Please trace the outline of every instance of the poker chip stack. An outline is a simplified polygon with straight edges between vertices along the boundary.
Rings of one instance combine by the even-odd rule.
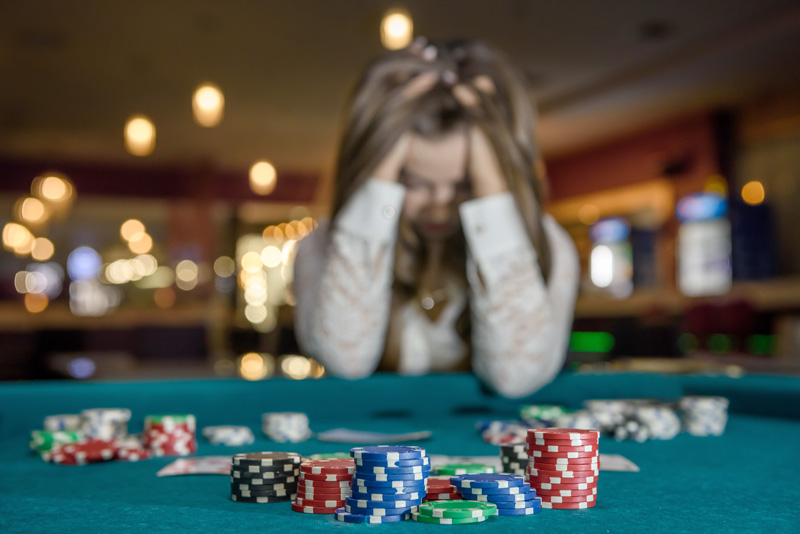
[[[355,461],[355,471],[351,480],[352,495],[345,499],[345,507],[335,510],[335,518],[340,521],[355,523],[375,523],[398,522],[411,518],[411,513],[416,511],[425,496],[426,484],[430,468],[430,459],[423,448],[412,446],[395,446],[382,445],[352,448],[351,455]]]
[[[498,514],[498,508],[495,504],[488,502],[473,502],[462,500],[431,502],[420,505],[418,511],[412,513],[413,519],[418,522],[433,524],[468,524],[486,521],[487,518]]]
[[[53,432],[58,431],[82,431],[84,418],[79,414],[59,414],[45,417],[43,426],[44,430]]]
[[[111,440],[125,437],[128,433],[127,425],[131,417],[131,410],[123,408],[100,408],[96,409],[89,409],[81,411],[82,423],[82,431],[85,437],[103,440]]]
[[[450,483],[450,475],[447,476],[428,476],[426,483],[426,494],[422,502],[427,502],[443,500],[462,500],[462,497],[457,488]]]
[[[210,426],[203,428],[202,433],[205,438],[211,443],[216,445],[237,446],[248,445],[254,443],[254,435],[250,428],[245,426],[238,426],[225,425],[221,426]]]
[[[496,420],[492,421],[480,421],[476,426],[485,442],[495,445],[518,442],[526,439],[526,434],[529,427],[528,425],[519,421],[513,421]]]
[[[679,406],[682,412],[682,423],[685,431],[696,436],[707,436],[711,435],[718,436],[723,434],[727,423],[729,400],[723,397],[705,396],[685,396],[679,402]]]
[[[528,448],[529,464],[528,471],[530,484],[542,501],[542,507],[554,509],[578,509],[594,507],[597,496],[597,481],[599,473],[599,431],[568,428],[541,428],[528,431]]]
[[[118,439],[116,440],[117,450],[117,459],[123,461],[138,461],[148,459],[152,457],[151,451],[147,447],[146,448],[140,435],[129,435],[124,438]]]
[[[523,476],[510,474],[471,474],[467,475],[459,475],[451,477],[451,483],[461,492],[463,500],[491,503],[497,507],[497,514],[501,516],[524,515],[532,515],[540,512],[542,505],[542,500],[526,481]]]
[[[304,441],[310,438],[312,433],[309,427],[309,420],[307,414],[296,412],[274,412],[262,414],[262,432],[272,440],[283,443],[288,442],[295,443]]]
[[[197,453],[196,430],[196,421],[193,414],[174,414],[172,415],[150,415],[145,417],[143,436],[143,444],[155,456],[184,456]]]
[[[535,427],[552,426],[557,418],[569,412],[564,406],[556,405],[525,405],[520,408],[520,417],[531,427]]]
[[[46,461],[62,465],[83,465],[88,463],[92,463],[115,460],[117,452],[117,444],[116,440],[103,440],[91,438],[77,442],[55,446],[51,451],[42,453],[42,458]]]
[[[519,441],[519,442],[507,444],[502,444],[499,446],[503,473],[519,475],[527,477],[527,473],[526,469],[528,464],[527,445],[527,441]]]
[[[267,503],[291,501],[295,499],[297,491],[297,481],[301,456],[295,453],[273,452],[259,452],[238,454],[232,457],[230,477],[231,483],[231,500],[239,502],[258,503]]]
[[[308,460],[300,464],[297,496],[295,501],[292,505],[292,510],[302,513],[321,514],[331,514],[346,504],[345,499],[351,495],[350,482],[355,468],[354,459],[348,458]]]
[[[33,450],[40,453],[50,452],[54,448],[63,445],[77,442],[83,439],[83,434],[78,431],[59,431],[35,430],[30,433],[29,440],[29,447]]]

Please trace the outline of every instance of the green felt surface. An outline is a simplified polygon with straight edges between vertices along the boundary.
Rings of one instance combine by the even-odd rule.
[[[260,414],[267,411],[295,410],[308,412],[315,431],[343,426],[360,430],[394,431],[433,430],[433,438],[420,443],[432,454],[494,455],[498,449],[481,441],[473,426],[478,419],[513,418],[521,402],[558,402],[576,406],[584,399],[604,397],[656,397],[672,401],[686,391],[724,393],[732,398],[732,413],[725,436],[702,438],[681,434],[673,441],[638,443],[601,439],[600,453],[620,453],[641,466],[641,473],[600,472],[597,507],[579,511],[543,511],[535,516],[492,518],[484,523],[462,527],[480,531],[603,532],[798,532],[800,524],[800,422],[796,403],[800,382],[797,378],[755,377],[733,379],[640,375],[563,375],[533,398],[522,401],[485,396],[469,375],[411,377],[379,376],[356,382],[327,379],[315,382],[278,380],[256,383],[230,380],[109,384],[36,383],[0,384],[0,532],[182,532],[301,532],[366,529],[414,532],[451,527],[410,523],[378,525],[351,525],[337,522],[333,517],[293,513],[288,503],[259,505],[230,502],[228,477],[213,475],[156,478],[155,473],[172,459],[156,459],[135,463],[114,462],[79,467],[48,465],[26,451],[26,432],[41,426],[43,415],[74,412],[82,408],[124,406],[133,409],[132,431],[138,431],[147,413],[190,412],[197,414],[199,426],[225,423],[250,425],[258,437],[255,445],[239,448],[212,446],[200,440],[200,456],[263,450],[290,450],[305,454],[348,450],[353,444],[324,443],[313,439],[297,445],[271,443],[260,431]],[[766,416],[777,395],[783,403],[774,412],[795,417]]]

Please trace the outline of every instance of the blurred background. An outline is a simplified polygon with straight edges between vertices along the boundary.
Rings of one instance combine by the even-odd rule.
[[[0,5],[0,268],[0,380],[59,378],[76,380],[235,376],[256,380],[279,376],[301,379],[323,377],[325,368],[299,354],[293,332],[291,280],[295,245],[327,215],[331,174],[346,99],[367,62],[388,48],[403,47],[415,36],[481,38],[512,56],[522,69],[540,113],[537,133],[550,179],[549,211],[572,236],[581,256],[582,280],[567,365],[592,369],[716,370],[796,373],[800,367],[800,4],[794,0],[759,0],[554,2],[541,0],[408,0],[401,4],[382,0],[202,1],[5,0]]]

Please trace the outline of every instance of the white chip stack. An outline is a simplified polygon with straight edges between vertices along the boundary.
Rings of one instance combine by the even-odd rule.
[[[81,411],[82,423],[82,431],[85,437],[106,440],[110,440],[120,438],[124,438],[128,433],[128,422],[131,417],[131,413],[129,409],[121,408],[95,408]]]
[[[202,433],[205,438],[214,445],[238,446],[247,445],[254,443],[254,437],[253,433],[249,427],[243,426],[222,425],[220,426],[210,426],[203,428]]]
[[[312,433],[309,427],[309,420],[307,414],[296,412],[272,412],[262,414],[262,429],[265,435],[271,439],[278,442],[288,442],[295,443],[304,441],[310,438]]]
[[[679,406],[682,412],[682,424],[685,431],[696,436],[707,436],[711,435],[718,436],[723,434],[727,423],[729,400],[723,397],[707,396],[685,396],[679,402]]]
[[[53,432],[64,431],[82,431],[84,419],[80,414],[59,414],[45,417],[43,427],[45,431]]]

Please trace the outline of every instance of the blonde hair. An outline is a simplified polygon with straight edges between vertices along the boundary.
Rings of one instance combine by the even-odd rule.
[[[478,41],[460,40],[431,44],[423,39],[418,39],[406,49],[390,52],[371,63],[356,86],[348,108],[335,171],[331,219],[335,218],[348,200],[388,154],[403,133],[409,131],[424,137],[441,136],[463,126],[477,125],[485,132],[493,147],[508,187],[516,202],[537,255],[540,270],[545,280],[549,278],[551,263],[550,249],[543,227],[543,184],[537,172],[537,152],[533,134],[534,118],[533,105],[521,77],[511,62],[501,53]],[[385,351],[380,367],[385,370],[397,369],[400,347],[389,341],[399,341],[399,306],[414,298],[426,254],[425,241],[415,231],[411,223],[401,215],[395,254],[392,312]],[[446,244],[444,269],[462,286],[466,285],[466,245],[463,232],[459,231]],[[466,344],[470,344],[469,305],[456,322],[456,329]],[[434,79],[422,92],[416,90],[421,74]],[[462,370],[470,367],[468,358],[461,365]]]

